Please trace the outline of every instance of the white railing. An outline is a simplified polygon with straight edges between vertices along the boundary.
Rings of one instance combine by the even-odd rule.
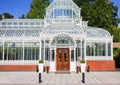
[[[0,65],[37,65],[38,63],[38,61],[36,60],[3,60],[5,61],[1,60],[0,63]]]
[[[112,57],[111,56],[86,56],[86,59],[89,60],[114,60],[110,58]]]

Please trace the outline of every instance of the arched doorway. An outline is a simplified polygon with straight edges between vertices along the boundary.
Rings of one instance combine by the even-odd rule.
[[[74,40],[72,39],[73,38],[65,34],[60,34],[62,35],[59,35],[53,38],[52,43],[51,41],[51,46],[55,46],[56,48],[56,71],[69,71],[70,69],[70,55],[71,57],[70,52],[70,48],[71,46],[75,46]]]

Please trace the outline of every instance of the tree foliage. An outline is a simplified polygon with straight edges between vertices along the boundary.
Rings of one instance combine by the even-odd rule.
[[[82,7],[81,12],[81,14],[83,18],[83,20],[88,21],[86,20],[90,21],[88,23],[89,26],[91,26],[103,28],[109,31],[111,34],[112,35],[114,36],[113,41],[116,42],[120,42],[120,29],[118,28],[117,27],[119,22],[120,24],[120,19],[119,21],[117,13],[118,11],[118,7],[113,5],[115,4],[113,3],[108,0],[73,0],[81,9]],[[114,58],[116,65],[116,67],[120,67],[120,49],[114,49]]]
[[[26,18],[24,14],[22,14],[20,18],[19,16],[19,19],[25,19]]]
[[[113,28],[112,30],[112,34],[114,38],[113,39],[114,42],[120,42],[120,28]]]
[[[118,68],[120,68],[120,49],[114,49],[114,54],[115,66]]]
[[[2,15],[0,13],[0,21],[2,19]]]
[[[114,27],[117,27],[118,25],[118,18],[117,11],[118,13],[118,8],[117,6],[113,6],[115,5],[111,2],[108,1],[110,0],[73,0],[81,9],[82,7],[81,12],[81,14],[83,18],[83,20],[87,21],[86,20],[90,21],[88,23],[89,26],[91,26],[103,28],[107,30],[111,33],[112,33],[111,29]]]
[[[120,23],[120,18],[118,18],[118,23]]]
[[[4,14],[0,14],[0,19],[4,19],[2,18],[7,19],[13,19],[15,17],[9,13],[2,13]]]
[[[32,4],[31,2],[30,10],[27,15],[26,18],[32,18],[39,19],[43,19],[45,15],[45,8],[47,8],[50,3],[50,1],[48,0],[33,0]]]

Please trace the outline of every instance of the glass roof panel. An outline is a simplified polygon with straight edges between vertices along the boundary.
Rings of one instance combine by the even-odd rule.
[[[6,30],[0,30],[0,36],[3,36]]]
[[[48,34],[54,34],[63,33],[74,34],[78,34],[85,35],[86,33],[86,37],[111,37],[111,36],[109,32],[103,29],[99,28],[92,27],[80,28],[79,26],[71,25],[73,24],[67,25],[69,24],[65,25],[62,25],[58,24],[60,25],[51,25],[44,28],[44,30],[42,30],[43,33]],[[12,30],[8,29],[2,29],[1,28],[0,33],[1,38],[4,34],[6,37],[14,37],[12,36],[18,37],[22,37],[23,35],[27,37],[39,37],[41,31],[39,30],[41,29],[33,29],[35,30],[31,29],[26,30],[28,29],[21,29],[23,30],[19,29],[18,30],[16,29],[10,29]]]
[[[30,37],[31,35],[31,37],[35,37],[39,36],[39,30],[26,30],[24,36],[26,36]]]
[[[91,27],[89,27],[86,29],[85,30],[87,37],[111,37],[110,33],[107,31],[103,29],[99,28]]]
[[[7,30],[5,34],[6,37],[14,36],[15,31],[13,30]]]
[[[23,36],[24,32],[24,30],[15,30],[15,35],[13,36],[19,37]]]

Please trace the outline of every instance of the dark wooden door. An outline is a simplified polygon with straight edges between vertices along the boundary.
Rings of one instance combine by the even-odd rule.
[[[57,48],[56,55],[57,67],[57,71],[69,71],[70,65],[70,61],[69,52],[69,48]]]

